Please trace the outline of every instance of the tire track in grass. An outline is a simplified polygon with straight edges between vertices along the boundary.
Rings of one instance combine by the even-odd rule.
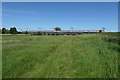
[[[36,51],[39,51],[39,48],[37,48],[38,45],[35,44],[34,45],[36,45],[36,46],[32,46],[32,47],[30,47],[23,50],[23,49],[20,52],[18,50],[17,51],[15,50],[15,52],[13,51],[15,54],[14,55],[13,54],[11,56],[13,59],[10,59],[11,60],[11,64],[7,64],[6,68],[4,70],[6,70],[8,71],[12,69],[8,69],[8,67],[7,66],[12,65],[11,67],[12,67],[13,71],[15,71],[16,72],[16,68],[13,68],[16,67],[16,64],[20,66],[21,65],[24,64],[24,62],[22,62],[23,61],[29,60],[31,65],[33,65],[34,63],[31,63],[31,61],[33,62],[35,62],[36,60],[35,60],[35,56],[37,56],[37,54],[34,54],[34,53],[36,53]],[[26,65],[25,66],[22,66],[22,69],[20,67],[17,67],[18,70],[17,73],[14,75],[14,73],[12,74],[12,72],[10,71],[11,73],[8,73],[8,75],[7,75],[8,77],[18,77],[19,78],[19,77],[22,77],[22,74],[24,75],[27,71],[30,71],[29,67],[28,68],[29,70],[26,71],[26,72],[24,70],[22,71],[23,67],[29,66],[29,62],[28,63],[25,63]],[[47,58],[50,54],[47,54],[47,53],[42,56],[43,58],[44,56]],[[56,41],[55,44],[56,42],[60,42],[53,39],[52,39],[52,41],[47,41],[47,42],[52,42],[53,41],[53,42]],[[33,61],[28,59],[34,59]],[[45,43],[46,45],[48,45],[48,43]],[[45,60],[44,58],[42,62]],[[12,60],[15,60],[15,61],[12,61]],[[10,61],[6,63],[9,63]],[[3,73],[6,74],[6,72]],[[34,67],[36,64],[34,66],[31,66]],[[38,38],[36,40],[38,40]],[[34,48],[33,50],[32,48]],[[29,49],[31,49],[30,51]],[[50,51],[51,49],[49,49]],[[45,50],[47,52],[47,50]],[[32,54],[34,54],[33,56]],[[40,56],[42,55],[40,54]],[[21,72],[23,73],[21,74]],[[20,74],[19,76],[18,74]],[[4,63],[6,64],[5,62]],[[57,47],[55,46],[55,47]],[[31,51],[33,51],[31,52]],[[26,53],[26,52],[28,52]],[[30,53],[28,54],[28,53]],[[19,57],[17,58],[17,57]],[[20,58],[18,59],[18,58]],[[18,60],[16,61],[16,60]],[[21,61],[19,62],[19,61]],[[11,76],[11,75],[13,75]],[[24,40],[24,39],[23,39]],[[30,44],[30,43],[29,43]],[[42,46],[42,45],[41,45]],[[53,46],[54,47],[54,46]],[[41,48],[41,47],[40,47]],[[44,52],[44,51],[43,52]],[[38,54],[39,55],[39,54]],[[32,56],[31,55],[32,55]],[[5,58],[4,58],[5,59]],[[7,59],[8,60],[8,59]],[[34,61],[35,60],[35,61]],[[21,69],[21,70],[20,70]]]
[[[57,50],[55,51],[53,55],[50,56],[46,62],[46,63],[43,68],[42,68],[40,73],[37,74],[41,74],[35,77],[50,78],[70,78],[72,75],[71,70],[72,68],[71,67],[72,63],[71,58],[71,50],[70,52],[71,46],[71,39],[70,38],[68,39],[62,43],[62,44],[58,46]],[[64,50],[61,50],[62,47],[62,49],[65,48]]]
[[[74,78],[75,76],[75,74],[73,73],[75,73],[77,69],[74,69],[74,67],[71,67],[75,65],[72,63],[77,63],[73,61],[75,60],[72,59],[75,59],[71,57],[73,56],[72,48],[74,48],[77,46],[73,45],[75,43],[72,43],[75,37],[68,37],[66,41],[65,41],[60,45],[59,45],[57,50],[54,52],[56,54],[51,55],[48,59],[46,63],[41,70],[42,70],[41,73],[39,72],[36,74],[40,74],[42,75],[38,75],[34,77],[50,78]],[[84,77],[81,75],[79,75],[79,77]],[[80,38],[79,36],[78,38]],[[81,66],[80,64],[79,66]]]
[[[47,72],[44,73],[49,73],[45,76],[51,78],[68,78],[72,77],[72,71],[71,64],[72,66],[71,52],[71,42],[72,42],[71,38],[67,38],[67,41],[66,41],[60,45],[57,51],[58,52],[53,58],[54,59],[56,60],[52,60],[52,58],[51,59],[52,63],[50,64],[53,64]]]
[[[52,56],[54,56],[56,53],[56,51],[61,44],[62,43],[67,39],[63,36],[62,38],[59,38],[54,41],[58,41],[54,43],[56,43],[57,44],[53,44],[50,48],[49,51],[49,55],[47,57],[45,62],[41,64],[42,65],[37,64],[34,69],[27,73],[26,73],[22,76],[20,77],[26,77],[31,78],[29,77],[33,78],[32,77],[37,75],[38,73],[43,71],[44,72],[43,70],[47,64],[47,61],[48,63]],[[61,41],[58,40],[61,39]],[[46,48],[46,50],[47,50],[47,49]]]

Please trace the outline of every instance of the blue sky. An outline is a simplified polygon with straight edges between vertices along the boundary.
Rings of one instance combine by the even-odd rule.
[[[106,31],[118,31],[118,3],[116,2],[3,2],[2,5],[2,22],[3,27],[7,28],[8,29],[12,27],[16,27],[19,30],[38,30],[38,28],[42,30],[53,30],[54,27],[59,27],[63,29],[61,30],[70,30],[70,27],[73,27],[73,30],[99,30],[103,28],[101,27],[105,27],[106,29]]]

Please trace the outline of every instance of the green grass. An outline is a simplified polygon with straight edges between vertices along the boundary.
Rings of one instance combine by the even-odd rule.
[[[57,36],[43,36],[17,35],[3,35],[3,39],[2,44],[3,48],[2,49],[2,77],[5,78],[117,78],[118,76],[118,54],[119,50],[116,49],[120,47],[115,43],[110,41],[110,42],[106,40],[106,37],[109,38],[111,34],[111,33],[103,34],[98,34],[100,33],[96,34],[84,34],[72,36],[63,36],[65,35]],[[115,35],[111,37],[113,38],[114,36],[116,40],[117,38]],[[113,34],[118,34],[116,33],[112,33]]]

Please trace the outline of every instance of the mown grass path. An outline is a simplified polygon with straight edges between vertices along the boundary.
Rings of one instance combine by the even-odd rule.
[[[69,36],[40,36],[20,35],[9,35],[3,36],[3,54],[2,52],[3,60],[3,78],[116,78],[118,75],[118,63],[117,65],[118,57],[118,53],[119,52],[114,49],[118,47],[118,45],[114,43],[110,43],[106,42],[99,38],[99,34],[81,34],[83,35]]]

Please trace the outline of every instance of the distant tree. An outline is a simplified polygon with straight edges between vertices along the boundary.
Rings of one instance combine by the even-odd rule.
[[[4,34],[8,31],[7,30],[6,28],[2,28],[2,34]]]
[[[100,34],[102,31],[103,30],[99,30]]]
[[[61,28],[57,27],[53,29],[56,31],[61,31]]]
[[[28,34],[28,31],[26,31],[25,34]]]
[[[14,26],[13,28],[10,28],[10,33],[13,34],[17,34],[17,30]]]

